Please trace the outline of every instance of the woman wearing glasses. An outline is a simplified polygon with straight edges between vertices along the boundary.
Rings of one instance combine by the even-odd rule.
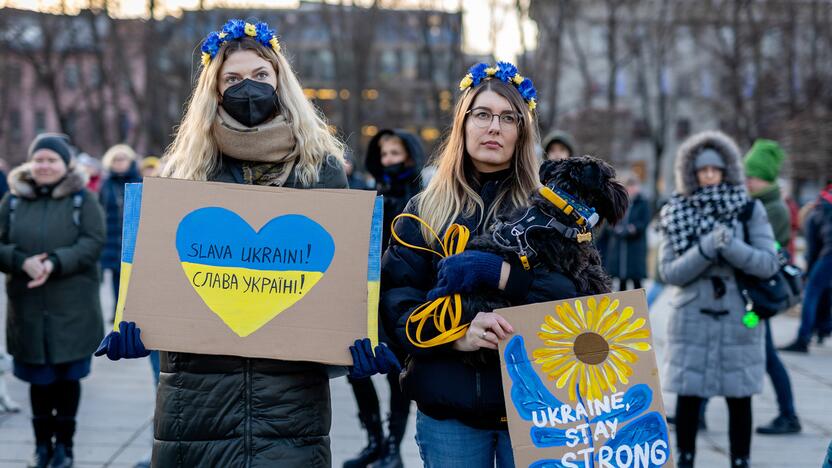
[[[464,274],[454,276],[456,284],[442,284],[452,292],[462,292],[471,288],[492,288],[500,290],[514,305],[576,295],[574,284],[560,273],[533,274],[492,254],[470,250],[441,260],[437,255],[404,245],[434,249],[438,248],[427,228],[412,218],[402,218],[393,228],[401,241],[393,239],[382,260],[382,283],[381,311],[387,329],[396,329],[393,338],[410,355],[402,383],[405,393],[417,402],[417,440],[425,467],[461,467],[510,466],[514,465],[507,428],[499,365],[494,359],[482,360],[480,349],[495,350],[499,341],[513,332],[510,324],[496,313],[484,312],[462,320],[471,324],[464,336],[454,341],[427,348],[416,346],[408,339],[405,327],[410,313],[426,301],[443,269],[462,269]],[[473,67],[459,85],[463,92],[456,106],[450,134],[435,157],[436,173],[425,190],[411,200],[405,212],[417,216],[441,235],[453,223],[468,226],[472,236],[488,231],[498,215],[524,204],[538,185],[535,149],[538,142],[534,118],[535,92],[530,80],[522,78],[512,64],[498,62],[494,67],[482,63]]]

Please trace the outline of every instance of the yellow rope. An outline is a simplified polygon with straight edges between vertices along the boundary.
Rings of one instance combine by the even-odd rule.
[[[406,335],[408,339],[415,347],[428,348],[452,342],[462,337],[467,331],[469,324],[460,324],[462,316],[461,294],[456,293],[449,296],[445,296],[423,304],[414,310],[409,317],[406,324]],[[432,253],[442,258],[463,252],[470,237],[470,232],[467,227],[457,224],[452,224],[441,240],[437,234],[424,220],[412,214],[404,213],[395,217],[391,224],[391,235],[403,246]],[[424,225],[437,241],[441,251],[410,244],[401,239],[396,232],[395,227],[396,222],[402,218],[411,218]],[[423,339],[421,335],[424,327],[429,320],[433,320],[433,325],[440,334],[428,339]],[[411,336],[411,324],[416,324],[415,338]]]

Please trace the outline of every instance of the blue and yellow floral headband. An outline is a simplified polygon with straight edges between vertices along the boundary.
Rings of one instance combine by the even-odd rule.
[[[215,31],[208,34],[201,47],[202,54],[201,58],[203,66],[207,66],[210,62],[217,54],[220,48],[225,42],[246,37],[250,37],[254,39],[263,46],[271,48],[276,52],[280,52],[280,46],[274,30],[270,29],[267,23],[263,22],[255,24],[249,23],[239,19],[231,19],[224,25],[220,31]]]
[[[472,87],[480,84],[483,80],[490,79],[495,77],[504,82],[513,85],[520,93],[523,98],[527,103],[530,111],[534,111],[536,105],[537,93],[531,80],[520,75],[516,66],[508,62],[501,61],[492,66],[486,63],[479,63],[471,67],[459,84],[460,91],[464,91]]]

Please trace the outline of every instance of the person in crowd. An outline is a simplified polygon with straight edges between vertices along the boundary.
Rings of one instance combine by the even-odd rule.
[[[641,182],[636,174],[630,173],[624,177],[625,186],[628,192],[630,203],[624,218],[620,223],[614,226],[607,226],[599,242],[607,244],[599,247],[603,252],[604,266],[610,276],[619,280],[619,290],[628,290],[627,284],[631,284],[633,289],[638,289],[642,287],[642,280],[647,277],[647,229],[651,219],[649,203],[641,192]]]
[[[789,209],[782,196],[780,187],[777,182],[781,166],[786,157],[785,153],[778,143],[772,140],[758,139],[743,159],[747,188],[752,198],[760,201],[764,207],[773,231],[775,240],[783,250],[791,244],[791,225]],[[770,320],[765,320],[766,371],[771,379],[777,398],[779,414],[770,424],[756,428],[758,434],[787,434],[800,432],[801,426],[795,410],[791,384],[787,370],[780,359],[773,343]]]
[[[156,156],[149,155],[142,158],[139,165],[142,178],[143,177],[157,177],[161,174],[162,166],[160,158]]]
[[[202,44],[202,66],[182,123],[164,158],[166,165],[162,176],[180,179],[303,189],[322,188],[347,188],[342,144],[331,135],[320,113],[304,95],[303,90],[281,48],[273,30],[265,23],[254,24],[235,19],[227,22],[219,32],[211,32]],[[329,438],[331,415],[328,378],[339,374],[340,369],[316,363],[161,351],[161,375],[157,391],[152,466],[169,467],[215,466],[279,466],[330,467],[331,461]],[[96,352],[113,360],[147,356],[138,328],[131,322],[120,322],[118,331],[107,335]],[[356,364],[350,369],[354,377],[398,371],[396,359],[384,344],[376,346],[374,354],[368,338],[350,348]],[[222,406],[222,413],[205,410]]]
[[[88,175],[87,189],[94,193],[98,193],[100,191],[103,180],[102,175],[102,163],[97,159],[84,152],[77,154],[76,161],[77,166]]]
[[[404,211],[407,202],[421,190],[420,173],[424,159],[424,153],[420,143],[415,136],[402,130],[382,129],[369,142],[365,162],[367,171],[374,177],[378,194],[384,196],[383,246],[388,245],[393,219]],[[390,387],[390,413],[388,417],[388,433],[386,439],[383,434],[378,396],[371,379],[349,379],[355,395],[359,411],[359,419],[368,433],[368,444],[358,455],[344,463],[344,468],[356,468],[368,466],[390,468],[403,466],[399,449],[405,433],[411,401],[403,396],[399,382],[399,375],[387,374]],[[383,341],[389,344],[401,362],[405,359],[402,351],[388,336],[383,324],[380,329]]]
[[[739,150],[733,140],[722,132],[710,131],[691,136],[679,148],[675,163],[675,193],[662,209],[661,222],[664,233],[660,250],[659,272],[666,283],[675,287],[669,324],[665,383],[667,390],[677,393],[676,420],[679,468],[692,467],[696,449],[696,436],[703,399],[718,396],[726,397],[729,414],[730,458],[733,467],[749,467],[752,425],[751,397],[762,390],[765,360],[763,327],[750,327],[745,324],[746,304],[738,289],[735,269],[760,278],[771,277],[779,267],[772,230],[762,204],[755,200],[750,218],[746,221],[749,237],[745,239],[743,223],[737,218],[751,201],[745,186]]]
[[[572,136],[567,132],[559,130],[554,130],[547,135],[542,142],[543,154],[544,160],[556,160],[565,159],[571,157],[575,154],[575,148]]]
[[[103,213],[94,195],[85,189],[87,175],[74,164],[73,149],[67,136],[60,134],[41,134],[30,144],[27,163],[13,170],[9,176],[10,193],[0,203],[0,271],[7,274],[6,292],[8,296],[7,323],[8,352],[14,357],[13,367],[15,376],[30,384],[31,411],[36,447],[30,467],[70,467],[73,463],[73,441],[81,390],[80,380],[90,373],[92,354],[101,338],[103,327],[100,302],[98,260],[104,241]]]
[[[113,295],[113,305],[114,309],[118,299],[120,283],[124,195],[125,185],[129,183],[140,183],[142,179],[137,163],[137,155],[131,147],[125,144],[117,144],[106,151],[103,157],[102,163],[107,175],[101,186],[99,200],[105,209],[106,223],[106,240],[101,258],[102,269],[110,271]]]
[[[514,463],[507,427],[499,366],[495,356],[484,361],[483,352],[492,350],[513,331],[507,321],[494,312],[473,312],[463,321],[471,323],[463,337],[427,349],[410,342],[406,330],[409,314],[433,295],[462,291],[460,283],[499,291],[514,305],[578,296],[574,281],[558,271],[527,272],[518,262],[508,263],[497,255],[470,250],[440,260],[428,250],[438,247],[428,230],[429,226],[441,235],[453,222],[468,227],[472,236],[489,231],[499,216],[526,204],[530,194],[537,189],[536,124],[533,111],[535,94],[531,81],[513,79],[518,73],[513,65],[499,61],[496,66],[476,64],[459,84],[463,92],[454,110],[450,134],[435,157],[436,172],[426,189],[408,203],[404,213],[419,217],[425,225],[412,218],[401,218],[394,227],[395,238],[391,240],[382,261],[380,313],[395,342],[409,355],[407,369],[402,378],[403,391],[417,403],[416,437],[423,463],[427,467],[507,467]],[[445,275],[450,271],[464,271],[450,282]]]
[[[372,190],[373,186],[369,184],[367,180],[361,172],[356,170],[354,157],[347,149],[344,155],[344,166],[347,176],[348,184],[350,189],[367,190]]]
[[[807,353],[813,332],[817,329],[828,330],[827,324],[816,324],[818,317],[825,315],[827,321],[829,316],[819,311],[825,297],[829,295],[832,288],[832,180],[828,180],[826,187],[821,191],[815,203],[814,207],[808,215],[804,231],[806,238],[806,255],[808,278],[804,292],[801,315],[801,323],[797,336],[794,341],[781,350],[792,352]]]

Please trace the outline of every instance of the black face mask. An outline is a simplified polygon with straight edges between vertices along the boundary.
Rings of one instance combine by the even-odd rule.
[[[397,163],[392,165],[383,167],[383,172],[387,175],[394,178],[405,173],[409,169],[406,165],[406,163]]]
[[[228,88],[224,91],[221,106],[230,116],[247,127],[254,127],[272,118],[278,111],[277,98],[275,88],[268,84],[245,79],[243,81]]]

